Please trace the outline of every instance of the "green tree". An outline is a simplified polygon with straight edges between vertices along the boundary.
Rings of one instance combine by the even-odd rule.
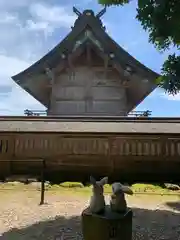
[[[154,44],[159,51],[163,52],[167,50],[172,46],[177,48],[177,53],[180,49],[180,0],[138,0],[137,15],[136,17],[140,22],[144,30],[148,31],[149,35],[149,41]],[[161,70],[162,76],[157,80],[157,84],[170,94],[177,94],[180,90],[180,58],[179,54],[175,54],[170,55],[163,65]],[[99,3],[106,6],[117,5],[123,5],[136,0],[99,0]]]

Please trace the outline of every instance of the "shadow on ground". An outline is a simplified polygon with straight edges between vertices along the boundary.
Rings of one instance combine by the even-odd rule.
[[[170,211],[160,210],[149,210],[145,209],[133,208],[133,214],[134,212],[133,221],[133,239],[140,240],[138,239],[144,240],[163,239],[170,240],[179,239],[180,233],[180,216],[178,213],[174,213]],[[55,219],[37,223],[28,227],[20,229],[12,229],[9,231],[2,234],[0,238],[2,240],[38,240],[49,240],[78,239],[82,239],[81,228],[81,220],[80,216],[75,216],[67,218],[58,215]]]
[[[176,202],[166,202],[166,206],[167,206],[173,209],[174,210],[179,211],[180,213],[180,201]]]
[[[180,195],[177,201],[169,201],[165,203],[165,206],[167,206],[173,210],[178,211],[180,214]]]

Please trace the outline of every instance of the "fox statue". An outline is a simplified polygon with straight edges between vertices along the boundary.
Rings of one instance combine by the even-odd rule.
[[[127,209],[127,204],[125,198],[125,193],[132,196],[133,192],[129,187],[125,186],[120,183],[117,182],[112,184],[112,190],[113,194],[111,195],[110,206],[112,211],[117,212],[125,212]]]
[[[100,180],[101,181],[96,181],[91,175],[90,179],[90,183],[91,183],[93,187],[92,192],[93,190],[93,195],[91,197],[90,201],[89,208],[92,213],[100,213],[104,211],[105,207],[105,201],[103,193],[104,193],[104,189],[103,186],[108,183],[108,177],[105,177]]]

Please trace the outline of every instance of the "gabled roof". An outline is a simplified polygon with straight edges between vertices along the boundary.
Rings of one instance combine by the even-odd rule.
[[[151,85],[142,95],[140,100],[139,97],[135,100],[136,104],[144,99],[149,93],[153,91],[156,86],[154,81],[159,75],[143,65],[128,53],[122,48],[107,34],[103,25],[100,19],[100,14],[94,15],[93,11],[89,10],[85,10],[83,13],[77,12],[76,13],[78,16],[77,20],[76,20],[71,32],[53,49],[42,58],[38,61],[25,70],[14,76],[12,78],[15,82],[23,88],[39,101],[47,107],[47,102],[41,93],[41,97],[32,89],[32,85],[28,82],[33,81],[41,75],[45,75],[45,69],[48,65],[48,68],[54,68],[62,61],[63,63],[65,57],[72,53],[75,43],[79,36],[88,29],[91,29],[95,38],[100,42],[103,47],[103,51],[107,54],[113,54],[114,56],[113,61],[117,62],[121,65],[124,70],[129,67],[139,75],[145,79],[148,79]]]

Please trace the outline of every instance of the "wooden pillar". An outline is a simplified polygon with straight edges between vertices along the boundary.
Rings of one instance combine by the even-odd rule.
[[[41,194],[40,205],[43,205],[44,203],[45,188],[45,166],[46,168],[45,164],[45,160],[42,161],[41,177]]]

